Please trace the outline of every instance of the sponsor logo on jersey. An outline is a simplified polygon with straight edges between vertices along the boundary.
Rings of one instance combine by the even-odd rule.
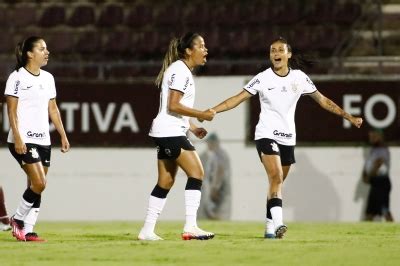
[[[189,77],[187,77],[185,83],[183,90],[186,90],[189,84]]]
[[[286,138],[292,138],[293,134],[291,133],[286,133],[277,131],[279,130],[274,130],[273,133],[275,136]]]
[[[30,131],[27,132],[27,137],[31,138],[40,139],[46,138],[46,134],[45,132],[39,133],[34,132]]]
[[[20,82],[18,79],[15,83],[14,88],[14,95],[18,93]]]
[[[172,86],[174,82],[175,78],[175,75],[177,74],[172,74],[170,80],[168,82],[168,86]]]
[[[36,148],[32,148],[28,151],[31,153],[33,159],[34,158],[36,159],[39,158],[39,155]]]
[[[251,88],[257,84],[261,84],[260,83],[259,79],[257,79],[255,80],[249,84],[246,88],[250,89]]]

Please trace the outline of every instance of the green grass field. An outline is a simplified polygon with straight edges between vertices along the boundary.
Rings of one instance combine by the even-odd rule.
[[[370,223],[288,223],[289,230],[285,239],[279,240],[263,239],[263,224],[254,222],[217,222],[201,221],[200,226],[207,230],[214,231],[217,235],[213,240],[203,241],[182,241],[179,236],[182,229],[182,222],[170,222],[160,221],[157,232],[166,240],[155,242],[147,242],[137,241],[136,237],[142,223],[134,222],[87,222],[83,223],[41,222],[36,228],[40,235],[47,239],[47,243],[18,242],[12,238],[10,232],[0,232],[0,265],[86,265],[221,265],[373,265],[400,265],[400,224]]]

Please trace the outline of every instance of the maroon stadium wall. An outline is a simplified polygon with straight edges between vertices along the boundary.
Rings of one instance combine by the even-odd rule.
[[[152,141],[147,135],[153,118],[158,113],[159,92],[151,82],[124,83],[69,82],[57,82],[57,100],[70,141],[74,146],[123,147],[141,147],[152,146]],[[375,127],[384,128],[387,140],[393,144],[400,144],[400,82],[396,81],[320,81],[315,84],[321,92],[354,115],[361,115],[364,119],[364,126],[360,129],[351,128],[342,120],[323,110],[309,97],[302,97],[298,104],[296,115],[297,137],[299,144],[310,145],[350,145],[359,144],[366,139],[368,129]],[[252,97],[249,106],[248,114],[247,139],[248,143],[252,142],[255,126],[258,120],[259,110],[259,104],[258,97]],[[0,109],[0,143],[6,143],[8,123],[4,104]],[[59,141],[57,134],[53,131],[52,136],[53,142],[57,145]],[[213,88],[201,88],[201,90],[211,94]],[[216,104],[214,100],[210,97],[210,105]]]

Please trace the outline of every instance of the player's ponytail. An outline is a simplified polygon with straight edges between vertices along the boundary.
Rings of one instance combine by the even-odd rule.
[[[159,88],[161,87],[161,85],[163,77],[165,71],[168,67],[170,65],[175,61],[179,59],[177,47],[178,47],[179,41],[177,38],[173,38],[170,42],[168,50],[165,55],[164,58],[163,62],[162,67],[155,81],[155,85]]]
[[[292,51],[292,57],[290,58],[288,63],[290,68],[304,70],[304,68],[310,68],[314,66],[317,62],[314,58],[309,55],[298,53],[293,53]]]
[[[31,36],[23,41],[23,42],[18,43],[15,49],[16,60],[16,64],[15,69],[17,71],[22,67],[26,66],[28,62],[28,58],[27,53],[28,51],[32,51],[35,44],[37,42],[40,40],[43,40],[43,38],[35,36]]]
[[[186,49],[188,48],[192,49],[193,47],[193,40],[199,36],[201,36],[200,35],[196,33],[188,32],[182,37],[178,39],[177,38],[173,38],[170,43],[167,51],[164,57],[163,64],[161,69],[155,81],[155,85],[159,88],[161,87],[163,76],[166,69],[174,62],[179,59],[184,59],[186,56]]]

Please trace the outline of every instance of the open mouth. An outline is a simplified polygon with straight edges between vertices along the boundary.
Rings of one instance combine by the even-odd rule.
[[[275,57],[274,62],[279,63],[283,60],[280,58],[276,58]]]

